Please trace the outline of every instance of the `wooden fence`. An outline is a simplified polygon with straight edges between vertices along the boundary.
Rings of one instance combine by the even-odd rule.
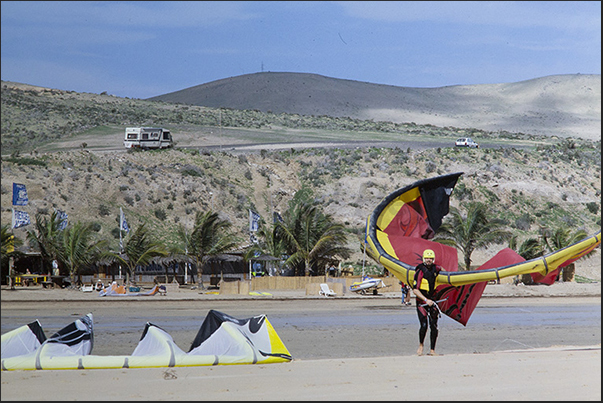
[[[221,282],[220,287],[220,293],[229,294],[246,294],[252,291],[263,290],[263,291],[278,290],[304,290],[312,294],[319,289],[319,283],[328,283],[332,289],[340,295],[351,293],[348,289],[352,283],[362,281],[361,276],[332,277],[324,276],[297,277],[281,276],[268,276],[266,277],[256,277],[249,280],[229,282]],[[394,276],[388,277],[381,277],[387,287],[382,290],[386,291],[401,291],[397,280]]]

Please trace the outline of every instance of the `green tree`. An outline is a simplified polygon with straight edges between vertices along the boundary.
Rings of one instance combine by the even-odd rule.
[[[469,202],[465,216],[456,208],[451,206],[449,215],[445,216],[443,224],[440,227],[436,236],[433,240],[440,243],[456,247],[463,253],[464,259],[464,270],[470,270],[471,264],[471,256],[474,251],[481,248],[485,248],[494,243],[502,242],[510,237],[511,233],[504,229],[502,222],[496,219],[489,219],[487,216],[487,206],[480,202]]]
[[[20,256],[22,254],[16,249],[23,244],[23,241],[12,233],[9,225],[1,225],[1,259],[2,275],[12,275],[9,265],[11,256],[13,258]]]
[[[77,274],[77,280],[81,285],[81,270],[94,262],[103,253],[103,249],[108,245],[108,240],[94,240],[93,237],[94,232],[91,223],[82,223],[78,221],[73,226],[69,226],[62,231],[58,238],[59,259],[68,270],[70,276],[74,285],[75,283],[75,278]]]
[[[344,225],[334,222],[332,216],[323,213],[319,208],[308,203],[300,202],[285,213],[284,221],[277,224],[277,236],[285,242],[289,256],[285,264],[296,269],[303,264],[304,275],[308,276],[312,273],[317,275],[319,269],[338,257],[346,259],[351,255],[351,251],[347,246],[347,236]]]
[[[514,250],[522,257],[527,260],[542,256],[544,253],[544,249],[541,240],[538,238],[529,238],[525,240],[518,246],[518,241],[517,236],[513,235],[509,240],[508,247]]]
[[[23,244],[22,240],[11,233],[9,225],[1,225],[1,250],[2,262],[3,262],[10,257],[18,254],[17,248]]]
[[[60,233],[59,227],[60,223],[57,212],[55,211],[48,217],[44,216],[37,212],[35,216],[34,230],[28,230],[26,237],[31,247],[40,251],[44,267],[49,267],[52,260],[57,260],[60,269],[65,270],[60,260],[60,243],[59,239]]]
[[[568,228],[558,228],[553,231],[541,228],[539,236],[535,238],[527,238],[518,248],[516,237],[511,238],[509,245],[510,248],[516,250],[518,254],[527,260],[542,256],[546,253],[550,253],[562,249],[575,243],[589,236],[584,229],[579,229],[573,232]],[[575,263],[572,263],[562,268],[562,277],[564,281],[572,281],[575,274]],[[528,284],[532,284],[532,280],[530,274],[524,274],[521,278],[523,283]],[[586,257],[591,256],[593,251],[584,256]]]
[[[587,237],[588,235],[584,229],[578,229],[572,232],[572,228],[558,228],[552,233],[543,229],[541,231],[542,242],[549,253],[569,246]],[[562,275],[563,281],[573,281],[575,274],[575,263],[572,263],[562,268]],[[591,252],[585,256],[589,256],[593,253]]]
[[[199,279],[199,284],[203,287],[202,278],[202,267],[209,258],[224,253],[233,249],[239,245],[239,240],[232,230],[232,224],[228,221],[219,217],[219,214],[211,211],[204,212],[196,212],[194,227],[191,233],[188,248],[188,253],[195,258],[196,265]]]
[[[130,279],[133,275],[137,266],[147,266],[153,258],[159,256],[164,257],[170,254],[161,243],[151,240],[154,238],[146,227],[145,223],[141,223],[124,241],[124,250],[123,254],[113,253],[107,253],[126,267],[126,283],[130,283]]]
[[[253,244],[246,252],[244,256],[245,262],[247,262],[255,256],[260,255],[268,255],[280,259],[286,254],[286,245],[279,236],[278,228],[277,224],[267,225],[260,220],[260,225],[257,233],[258,243]]]
[[[169,247],[169,255],[173,260],[175,262],[187,264],[194,262],[194,256],[190,253],[193,249],[192,244],[192,232],[190,232],[185,228],[183,224],[179,224],[175,234],[178,241],[176,245]],[[196,273],[196,266],[195,269],[190,273],[194,283],[194,276]],[[166,282],[168,273],[166,265]],[[174,276],[177,274],[174,268]]]
[[[529,238],[525,240],[519,245],[517,244],[518,242],[517,236],[512,236],[509,241],[508,247],[516,251],[520,256],[527,260],[533,259],[542,256],[544,253],[544,248],[542,240],[540,237],[536,238]],[[519,277],[515,276],[517,281],[521,280],[522,283],[529,285],[533,283],[532,278],[530,274],[523,274]]]

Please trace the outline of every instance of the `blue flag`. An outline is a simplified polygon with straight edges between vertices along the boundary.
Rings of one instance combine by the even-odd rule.
[[[273,212],[273,223],[276,224],[278,222],[284,222],[284,221],[281,215],[277,212]]]
[[[260,214],[256,213],[251,210],[249,210],[249,230],[250,232],[254,232],[258,230],[259,226]]]
[[[30,217],[28,213],[26,212],[21,211],[17,210],[13,210],[12,223],[12,228],[18,228],[30,224]]]
[[[13,183],[13,199],[12,203],[13,205],[24,206],[28,204],[28,197],[26,188],[25,184]]]
[[[59,223],[58,226],[58,230],[64,230],[66,227],[68,223],[68,215],[67,213],[60,210],[57,210],[57,214],[56,218]]]
[[[130,230],[129,227],[126,221],[125,216],[123,212],[121,206],[120,209],[120,229],[121,231],[125,231],[127,234]]]

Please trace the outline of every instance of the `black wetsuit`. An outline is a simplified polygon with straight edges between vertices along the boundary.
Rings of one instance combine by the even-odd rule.
[[[428,325],[430,329],[430,337],[431,349],[435,350],[438,333],[438,324],[439,312],[437,306],[427,306],[421,307],[425,302],[416,297],[416,308],[420,324],[419,337],[420,344],[423,344],[426,336]],[[424,296],[428,299],[434,300],[435,284],[435,280],[438,274],[442,269],[434,264],[429,267],[421,263],[415,267],[414,285],[413,289],[419,289]],[[428,284],[428,290],[422,285],[423,279],[427,280]]]

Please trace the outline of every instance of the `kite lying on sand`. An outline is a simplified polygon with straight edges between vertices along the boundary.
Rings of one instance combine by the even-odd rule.
[[[458,262],[457,249],[431,240],[441,226],[443,217],[449,213],[449,198],[462,172],[421,180],[398,190],[385,197],[368,218],[366,228],[367,253],[405,284],[413,284],[414,280],[415,266],[420,263],[423,251],[428,248],[436,252],[436,264],[450,271],[441,271],[436,280],[436,300],[446,300],[439,303],[440,310],[453,319],[465,325],[478,302],[488,281],[497,280],[505,277],[528,274],[537,282],[551,285],[562,266],[566,266],[594,250],[601,242],[601,231],[574,244],[548,254],[527,261],[510,248],[505,248],[476,270],[457,272]]]
[[[210,310],[199,330],[188,352],[181,350],[175,343],[170,335],[158,326],[147,322],[140,341],[131,356],[108,356],[90,355],[93,347],[93,318],[91,313],[76,320],[47,339],[38,321],[19,327],[1,336],[1,370],[84,369],[202,366],[236,364],[260,364],[288,362],[293,359],[265,315],[260,315],[245,319],[238,319],[214,310]]]

